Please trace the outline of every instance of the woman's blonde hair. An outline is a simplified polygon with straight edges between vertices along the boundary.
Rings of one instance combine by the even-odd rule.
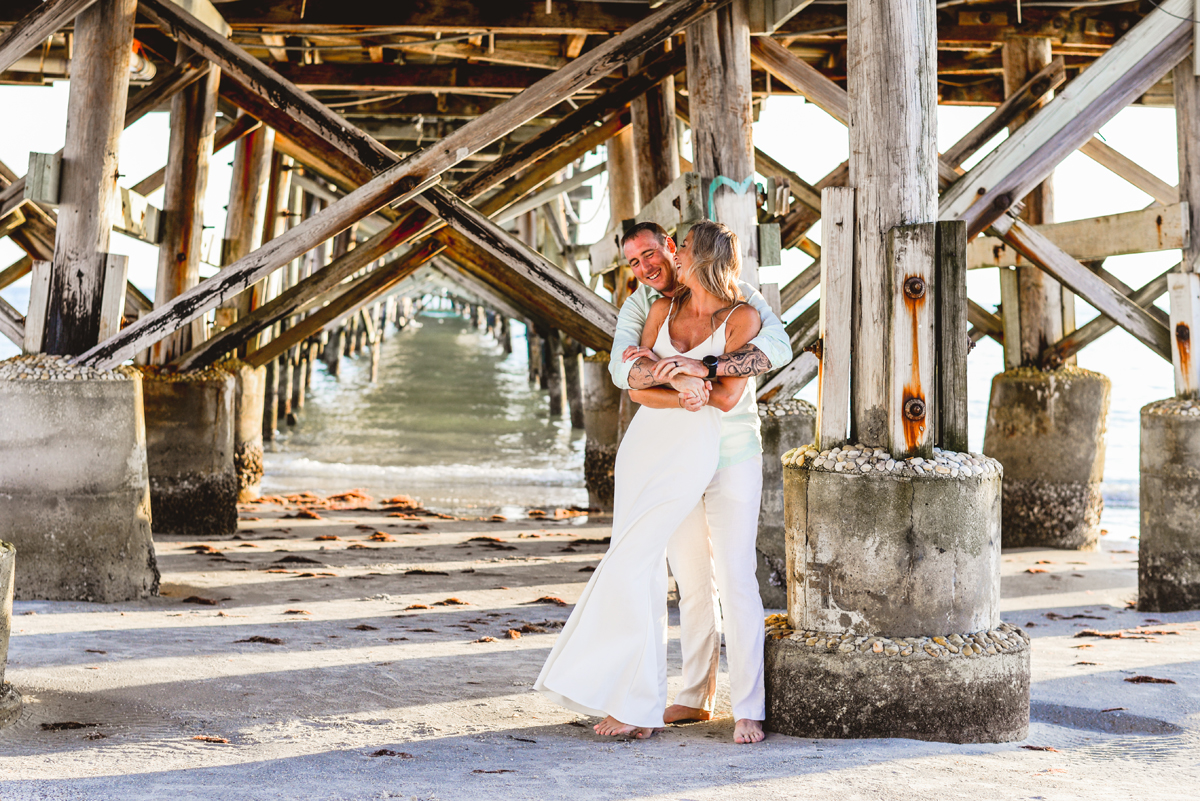
[[[702,221],[691,227],[691,273],[699,285],[706,291],[727,303],[732,304],[744,299],[737,285],[737,279],[740,275],[741,263],[738,238],[735,232],[722,223],[710,221]],[[691,292],[685,285],[674,296],[682,302]]]

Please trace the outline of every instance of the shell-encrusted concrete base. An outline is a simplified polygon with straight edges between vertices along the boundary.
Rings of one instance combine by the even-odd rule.
[[[0,728],[10,725],[18,720],[23,708],[23,700],[21,694],[10,684],[0,685]]]
[[[904,738],[954,743],[1007,742],[1024,739],[1029,731],[1030,663],[1027,635],[1007,624],[989,632],[920,638],[888,638],[786,631],[777,627],[768,629],[765,651],[767,730],[794,736],[820,738]]]

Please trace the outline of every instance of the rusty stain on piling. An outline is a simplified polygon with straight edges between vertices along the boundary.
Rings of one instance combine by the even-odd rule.
[[[1175,338],[1179,356],[1180,370],[1186,382],[1191,372],[1190,359],[1190,328],[1186,323],[1180,322],[1175,326]]]
[[[1161,214],[1156,216],[1157,241],[1160,248],[1163,246],[1163,218]]]
[[[920,446],[925,435],[926,405],[920,377],[919,333],[918,313],[927,301],[925,278],[919,275],[908,275],[903,282],[903,296],[905,305],[912,327],[912,347],[911,372],[904,386],[901,406],[906,452],[910,454]]]

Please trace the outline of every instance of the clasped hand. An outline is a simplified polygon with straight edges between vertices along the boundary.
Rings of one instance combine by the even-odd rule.
[[[645,358],[655,363],[653,373],[655,380],[670,386],[678,392],[680,397],[679,405],[686,410],[695,412],[707,405],[712,387],[711,383],[705,379],[708,372],[706,367],[699,361],[681,356],[673,356],[663,361],[649,348],[634,346],[629,346],[623,354],[623,362]]]

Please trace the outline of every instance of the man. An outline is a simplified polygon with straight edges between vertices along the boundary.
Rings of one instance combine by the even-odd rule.
[[[668,549],[668,560],[679,587],[684,686],[664,715],[665,722],[711,719],[720,653],[719,607],[714,571],[726,567],[725,553],[734,543],[757,538],[758,504],[744,499],[758,499],[761,488],[761,444],[756,407],[747,414],[726,414],[722,419],[721,456],[716,474],[701,503],[673,536]],[[751,377],[785,366],[793,356],[785,327],[760,293],[747,283],[738,282],[742,292],[761,317],[762,327],[758,336],[742,349],[704,362],[679,356],[657,363],[637,353],[650,305],[660,296],[673,296],[677,289],[674,240],[656,223],[639,223],[627,231],[622,239],[622,251],[640,287],[624,302],[619,315],[609,367],[614,384],[623,389],[642,389],[663,385],[684,376],[706,379],[725,376]],[[758,676],[749,686],[732,687],[736,742],[751,743],[763,740],[761,659],[758,670],[740,670]],[[680,394],[680,406],[695,412],[708,401],[706,394]],[[759,618],[753,631],[726,632],[726,636],[757,638],[759,655],[764,629]],[[745,391],[755,392],[752,380]]]

